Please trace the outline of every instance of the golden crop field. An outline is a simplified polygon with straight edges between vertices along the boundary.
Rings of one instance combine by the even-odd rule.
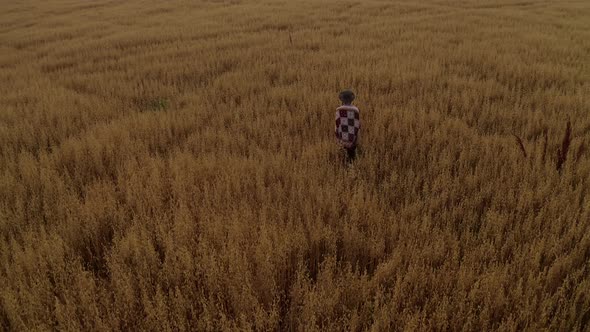
[[[0,331],[62,330],[241,331],[590,331],[590,2],[585,0],[543,1],[503,0],[183,0],[161,1],[0,0]],[[355,89],[362,122],[359,156],[352,166],[345,165],[334,137],[334,114],[343,88]]]

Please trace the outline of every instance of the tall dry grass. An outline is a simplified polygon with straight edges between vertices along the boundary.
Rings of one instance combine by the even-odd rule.
[[[590,4],[586,1],[381,1],[250,0],[214,1],[25,1],[0,3],[0,329],[5,330],[400,330],[551,330],[588,331],[590,319],[590,211],[589,104]],[[362,115],[361,154],[352,169],[342,167],[332,131],[337,92],[343,87],[355,87]],[[564,131],[569,118],[568,143],[564,150]]]

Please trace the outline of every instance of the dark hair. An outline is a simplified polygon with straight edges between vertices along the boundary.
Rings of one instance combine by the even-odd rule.
[[[340,100],[345,103],[351,103],[355,98],[355,96],[354,92],[349,89],[348,89],[340,92],[339,97]]]

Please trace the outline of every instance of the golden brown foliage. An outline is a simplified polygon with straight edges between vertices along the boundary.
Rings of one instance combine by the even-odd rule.
[[[568,121],[564,136],[562,142],[561,146],[558,150],[557,152],[556,169],[560,172],[567,158],[567,156],[571,142],[571,123],[572,122]]]
[[[589,145],[590,1],[443,0],[415,1],[224,0],[124,1],[1,1],[0,15],[0,330],[335,330],[587,330],[590,319],[590,159],[584,147]],[[360,156],[352,168],[343,167],[331,133],[339,89],[354,86],[363,122]],[[567,118],[572,120],[567,149],[561,147],[559,173],[551,156],[557,155]],[[527,159],[514,145],[513,132],[527,149]]]

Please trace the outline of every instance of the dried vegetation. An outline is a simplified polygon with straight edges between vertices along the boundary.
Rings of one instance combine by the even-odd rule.
[[[589,155],[590,1],[437,0],[423,1],[214,0],[208,1],[24,1],[0,3],[0,330],[333,330],[469,330],[585,330],[590,322],[590,159]],[[342,168],[332,135],[337,92],[344,87],[355,87],[363,119],[362,152],[352,169]]]

